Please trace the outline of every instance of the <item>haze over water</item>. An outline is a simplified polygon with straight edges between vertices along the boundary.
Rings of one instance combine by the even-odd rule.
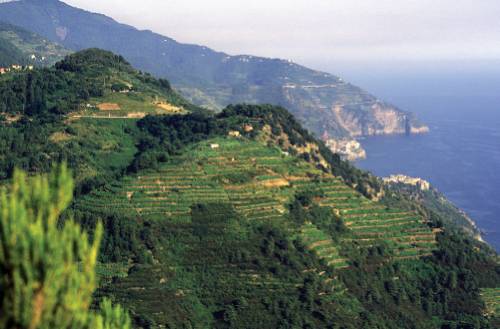
[[[368,154],[368,159],[356,162],[358,166],[381,176],[400,173],[427,179],[459,207],[464,210],[473,218],[484,233],[484,237],[498,252],[500,249],[500,65],[485,65],[478,66],[470,65],[452,67],[429,67],[413,72],[406,70],[382,70],[368,74],[357,71],[346,71],[345,76],[376,94],[406,110],[416,113],[431,129],[430,134],[418,136],[399,136],[366,138],[362,143]]]

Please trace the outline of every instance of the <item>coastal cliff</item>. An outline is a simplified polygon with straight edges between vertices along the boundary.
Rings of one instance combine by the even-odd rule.
[[[331,75],[320,76],[320,71],[310,77],[326,83],[321,84],[305,83],[288,83],[282,87],[283,99],[280,103],[287,108],[310,130],[319,136],[327,135],[332,139],[352,139],[365,136],[403,134],[417,134],[429,132],[429,128],[417,120],[413,114],[402,110],[392,105],[382,101],[358,87],[346,82],[342,79]]]
[[[416,120],[412,114],[404,112],[392,106],[379,102],[375,102],[368,110],[361,114],[353,111],[346,110],[346,108],[338,105],[334,107],[333,112],[338,123],[353,137],[381,135],[406,134],[414,134],[427,133],[430,129]]]
[[[404,112],[392,106],[379,102],[375,102],[368,110],[363,113],[347,110],[343,106],[337,105],[333,108],[332,112],[335,117],[335,122],[350,136],[342,138],[329,137],[326,129],[322,138],[325,143],[334,153],[338,153],[344,158],[350,161],[367,158],[367,154],[362,145],[356,138],[381,135],[403,135],[424,134],[429,132],[429,128],[425,125],[420,123],[411,113]]]

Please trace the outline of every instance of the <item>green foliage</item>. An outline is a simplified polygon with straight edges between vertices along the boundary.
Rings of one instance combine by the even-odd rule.
[[[99,49],[93,48],[81,51],[66,57],[65,59],[55,64],[55,68],[62,71],[84,73],[91,76],[101,75],[101,70],[111,70],[109,69],[125,70],[133,72],[133,70],[129,63],[120,55],[116,55],[111,52],[101,50]]]
[[[201,238],[204,238],[211,235],[223,234],[228,233],[231,231],[236,232],[238,229],[236,218],[237,218],[237,213],[231,204],[217,203],[210,203],[208,204],[196,204],[191,207],[191,212],[193,228],[193,234]]]
[[[204,141],[202,136],[224,134],[224,124],[215,124],[209,129],[210,118],[183,122],[187,117],[174,118],[185,140],[203,140],[193,145],[185,146],[169,155],[167,161],[153,170],[144,170],[107,189],[88,196],[76,207],[90,211],[104,208],[137,213],[136,218],[120,217],[127,221],[144,222],[149,235],[135,234],[139,245],[147,245],[154,262],[132,266],[127,276],[117,275],[100,289],[101,295],[111,295],[142,316],[135,319],[135,323],[150,323],[142,317],[150,318],[153,327],[165,324],[174,328],[185,325],[222,328],[237,327],[281,327],[306,326],[327,328],[347,319],[352,328],[444,328],[448,325],[474,325],[488,329],[489,323],[481,314],[482,306],[477,294],[477,287],[496,285],[497,276],[494,261],[488,253],[479,256],[470,242],[457,241],[449,245],[444,238],[436,244],[431,230],[416,219],[414,213],[395,210],[367,200],[337,179],[321,177],[325,173],[309,164],[284,155],[277,149],[264,146],[260,143],[243,139],[218,137]],[[293,173],[294,180],[290,185],[271,188],[260,184]],[[476,269],[469,274],[434,258],[442,254],[443,259],[463,264],[461,258],[471,262],[467,267]],[[159,125],[152,130],[168,142],[178,136]],[[271,209],[288,203],[290,212],[275,214]],[[147,142],[157,150],[163,141],[152,139]],[[471,284],[471,273],[475,274],[481,282]],[[433,245],[429,247],[420,240],[423,236]],[[460,300],[471,300],[469,308]],[[428,256],[418,256],[423,249]],[[163,304],[154,303],[161,296]],[[210,144],[217,144],[219,148],[211,149]],[[246,179],[228,179],[242,176]]]
[[[39,120],[19,122],[11,125],[0,124],[0,179],[4,179],[12,177],[15,167],[32,172],[48,172],[52,164],[51,158],[59,159],[56,154],[60,151],[55,145],[51,145],[49,138],[50,134],[54,131],[54,124],[42,124]]]
[[[47,172],[54,162],[67,161],[76,174],[78,195],[87,193],[95,187],[102,186],[112,178],[120,176],[134,158],[136,138],[135,120],[97,120],[85,119],[65,121],[67,115],[79,109],[88,102],[101,102],[103,97],[120,96],[127,99],[147,95],[147,100],[138,101],[132,104],[134,108],[139,104],[155,109],[153,99],[163,102],[169,102],[186,110],[199,111],[172,91],[167,80],[157,80],[149,75],[134,71],[121,57],[95,49],[91,49],[69,56],[54,68],[7,74],[0,78],[0,110],[1,114],[0,129],[0,159],[0,179],[11,178],[14,166],[32,172]],[[140,167],[154,167],[158,157],[162,159],[163,151],[158,154],[138,154],[136,163]],[[127,94],[113,93],[110,86],[114,83],[124,86],[126,82],[134,87],[134,91]]]
[[[482,288],[481,291],[481,298],[484,302],[486,306],[486,315],[490,318],[492,323],[492,327],[496,328],[500,326],[500,288]]]
[[[52,115],[34,117],[30,120],[22,120],[9,124],[0,124],[0,155],[0,174],[0,180],[11,178],[15,167],[34,173],[41,173],[48,172],[53,164],[63,161],[67,162],[75,174],[77,196],[88,193],[94,188],[104,186],[116,177],[120,177],[124,170],[132,160],[136,151],[134,134],[136,122],[128,120],[100,120],[84,119],[68,124],[62,123],[60,117]],[[56,141],[53,136],[62,135],[62,140]]]
[[[342,273],[341,278],[346,285],[372,314],[386,314],[396,323],[406,324],[421,321],[419,328],[431,327],[446,328],[492,328],[482,314],[484,306],[480,298],[478,286],[498,286],[500,282],[500,268],[493,258],[488,257],[489,250],[480,248],[480,244],[454,234],[445,233],[438,236],[439,248],[433,256],[420,261],[407,261],[385,264],[383,252],[375,250],[359,253],[356,257],[355,266],[348,271]],[[433,325],[422,320],[428,316],[435,317],[441,319],[440,323]]]
[[[225,182],[233,184],[242,184],[251,182],[257,175],[258,174],[254,171],[247,171],[245,172],[227,173],[217,176],[217,179],[223,182]]]
[[[310,209],[309,215],[311,222],[331,235],[333,239],[337,240],[340,236],[348,231],[348,230],[343,221],[340,217],[336,215],[330,207],[322,207],[315,205]]]
[[[377,177],[366,171],[361,170],[355,167],[347,161],[342,160],[340,156],[331,152],[329,148],[325,146],[323,142],[318,142],[320,153],[328,164],[330,164],[332,174],[342,177],[346,183],[364,195],[370,197],[382,190],[382,186]]]
[[[316,189],[306,189],[308,190],[301,191],[297,193],[295,197],[298,202],[304,207],[308,207],[314,202],[314,198],[321,198],[325,196],[325,192],[320,189],[314,190]]]
[[[88,328],[91,329],[126,329],[131,328],[131,322],[129,317],[126,311],[119,305],[113,306],[109,300],[104,300],[100,306],[100,312],[93,317],[90,321]]]
[[[328,234],[331,239],[338,241],[341,236],[348,232],[348,230],[341,218],[335,214],[332,208],[318,205],[314,198],[320,198],[325,196],[325,192],[320,189],[316,190],[310,190],[301,191],[296,194],[293,202],[289,205],[290,217],[296,224],[301,225],[307,223],[311,223],[324,232]]]
[[[114,92],[118,92],[126,90],[127,91],[129,90],[128,86],[126,84],[118,82],[111,84],[111,90]]]
[[[217,118],[226,118],[231,122],[238,121],[242,123],[250,121],[255,124],[255,120],[259,120],[253,135],[265,124],[270,125],[272,134],[277,141],[275,144],[279,145],[279,137],[282,132],[287,136],[292,146],[304,146],[308,143],[313,143],[318,145],[319,153],[330,166],[332,174],[342,177],[344,181],[364,195],[369,197],[381,190],[381,186],[377,178],[365,171],[359,170],[346,161],[342,160],[338,154],[333,154],[322,142],[318,140],[302,127],[298,121],[285,109],[281,107],[269,105],[230,105],[219,114]],[[313,154],[304,153],[300,156],[308,162],[312,159],[317,160],[317,156]],[[282,151],[287,151],[292,154],[298,153],[296,149],[292,147]]]
[[[72,201],[73,183],[66,166],[62,166],[47,176],[39,176],[27,179],[24,173],[16,171],[12,185],[8,191],[3,189],[0,196],[0,307],[0,327],[7,328],[130,328],[130,320],[121,307],[113,308],[108,301],[103,302],[101,313],[97,315],[89,311],[96,283],[95,268],[102,228],[98,226],[95,233],[93,244],[89,243],[87,235],[73,221],[67,221],[60,230],[57,226],[59,216]]]
[[[99,212],[98,216],[99,220],[97,220],[96,214],[92,212],[78,211],[74,211],[72,214],[77,222],[84,228],[93,231],[97,228],[100,221],[103,224],[104,234],[100,247],[99,260],[103,262],[109,262],[113,263],[120,262],[125,262],[132,260],[138,263],[144,263],[150,261],[145,249],[139,242],[139,236],[146,236],[147,229],[141,228],[131,215],[121,212]]]
[[[62,114],[71,112],[76,110],[78,105],[92,97],[100,97],[105,93],[102,84],[93,79],[68,73],[63,71],[52,69],[34,69],[36,70],[26,72],[7,74],[0,78],[0,111],[15,114],[25,114],[30,116],[39,115],[49,112],[57,114]]]
[[[243,104],[239,105],[230,105],[221,112],[219,116],[221,118],[238,118],[241,120],[253,120],[257,119],[261,120],[260,125],[267,124],[271,126],[271,133],[276,136],[279,136],[282,132],[287,135],[292,145],[303,146],[308,142],[314,142],[315,140],[310,133],[301,126],[298,122],[287,110],[282,107],[271,105],[250,105]]]
[[[138,145],[138,154],[129,168],[129,172],[137,172],[142,169],[151,168],[155,168],[162,157],[176,154],[187,145],[193,143],[206,139],[217,134],[225,135],[227,128],[224,122],[218,122],[213,120],[209,115],[199,113],[184,115],[178,115],[158,117],[148,116],[138,122],[138,126],[143,133]]]

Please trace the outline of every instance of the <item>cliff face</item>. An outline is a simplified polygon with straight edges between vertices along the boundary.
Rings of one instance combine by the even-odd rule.
[[[428,127],[417,122],[411,114],[401,111],[394,107],[380,102],[375,102],[362,113],[358,111],[350,111],[342,106],[335,106],[333,112],[338,123],[353,137],[380,135],[405,134],[414,134],[425,133],[429,131]]]
[[[282,104],[290,110],[304,125],[318,136],[322,136],[323,141],[335,152],[350,160],[366,157],[366,153],[355,139],[361,137],[379,135],[408,134],[417,134],[429,132],[429,128],[418,121],[412,113],[406,112],[379,100],[365,91],[338,78],[334,80],[334,76],[322,76],[321,79],[330,79],[328,83],[318,84],[312,84],[313,79],[309,78],[309,83],[289,83],[283,86],[283,97]]]
[[[428,132],[428,128],[417,120],[413,114],[401,110],[396,107],[379,100],[365,91],[336,77],[336,81],[326,84],[288,84],[283,87],[283,101],[285,106],[291,110],[298,119],[302,121],[304,125],[319,136],[326,134],[331,138],[354,138],[364,136],[400,134],[414,134]]]

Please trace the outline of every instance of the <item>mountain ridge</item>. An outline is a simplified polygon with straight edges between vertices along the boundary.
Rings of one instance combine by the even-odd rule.
[[[429,129],[417,120],[414,115],[382,101],[359,88],[331,74],[313,70],[285,60],[246,55],[231,56],[203,46],[180,43],[173,39],[147,30],[139,30],[129,25],[119,23],[110,17],[75,8],[55,0],[49,2],[44,1],[24,0],[1,4],[0,19],[22,26],[74,50],[92,47],[102,48],[121,54],[138,68],[169,79],[180,92],[193,103],[212,109],[220,110],[230,103],[266,103],[280,105],[288,109],[309,129],[317,136],[322,136],[326,139],[350,139],[365,135],[423,133]]]

